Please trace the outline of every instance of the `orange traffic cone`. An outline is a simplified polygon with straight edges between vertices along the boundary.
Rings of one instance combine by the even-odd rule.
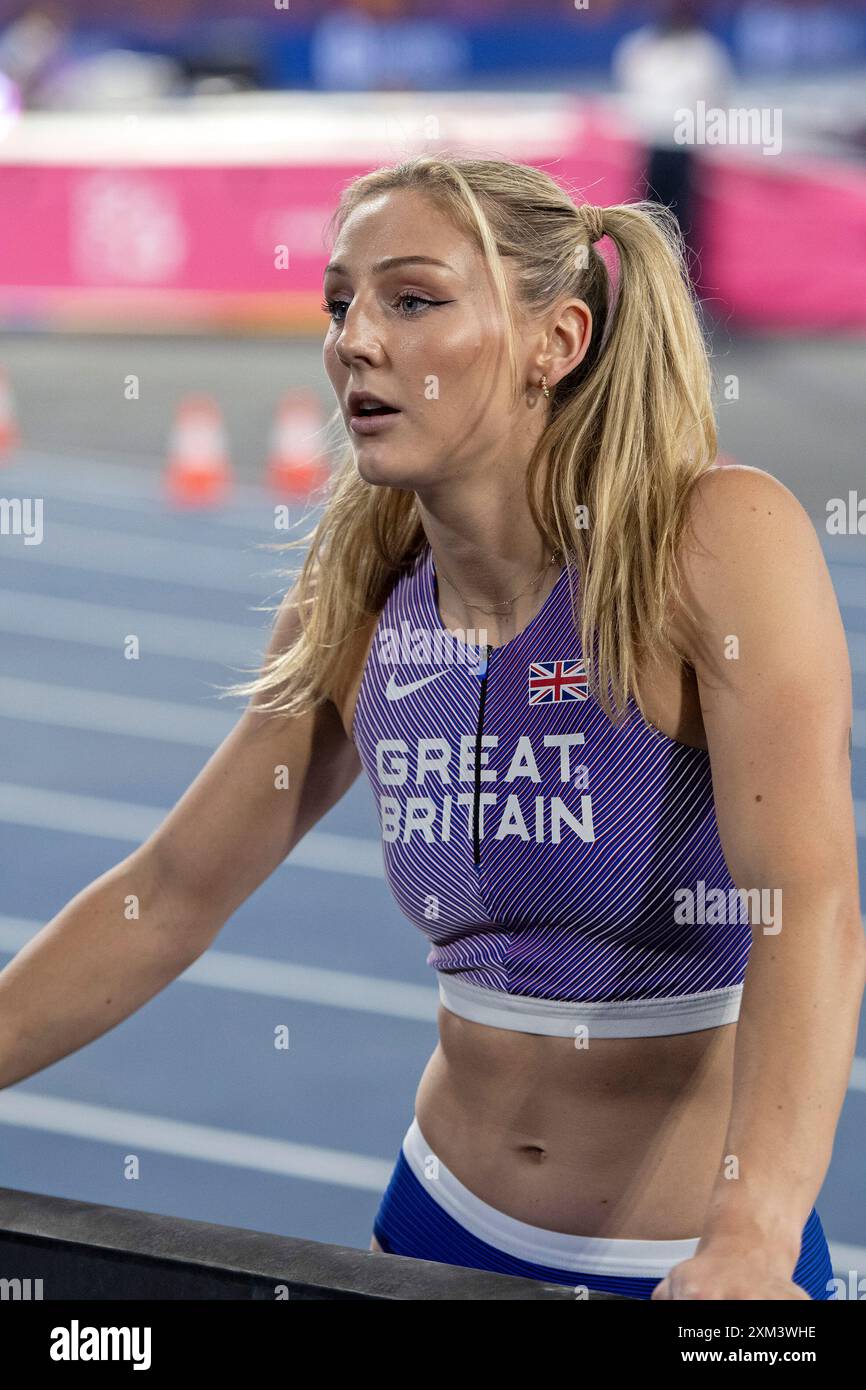
[[[225,431],[220,410],[215,400],[207,396],[188,396],[182,400],[177,412],[169,446],[169,454],[165,475],[165,485],[169,498],[175,505],[184,507],[207,506],[222,502],[230,491],[232,478]]]
[[[13,394],[6,372],[0,368],[0,461],[5,460],[19,443],[19,433],[16,418]]]
[[[325,482],[330,472],[321,454],[319,442],[323,425],[322,411],[317,394],[310,389],[300,388],[287,392],[280,401],[271,438],[266,480],[268,488],[282,496],[303,497]]]

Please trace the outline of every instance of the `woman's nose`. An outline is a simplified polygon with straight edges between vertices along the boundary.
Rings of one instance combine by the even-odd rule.
[[[383,350],[380,327],[369,312],[364,311],[355,298],[347,310],[342,326],[342,330],[336,340],[335,348],[337,355],[345,365],[349,365],[353,359],[361,358],[376,360],[382,356]]]

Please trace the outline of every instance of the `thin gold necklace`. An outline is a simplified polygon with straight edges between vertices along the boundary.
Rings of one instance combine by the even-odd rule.
[[[456,586],[446,573],[438,565],[438,573],[442,575],[455,591],[467,607],[492,615],[504,615],[513,605],[517,598],[530,591],[537,585],[538,581],[549,567],[557,562],[557,554],[554,553],[529,586],[508,600],[499,601],[491,608],[469,601]]]

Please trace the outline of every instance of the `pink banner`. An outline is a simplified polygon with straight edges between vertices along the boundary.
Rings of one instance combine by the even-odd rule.
[[[121,328],[149,320],[170,329],[188,320],[301,330],[318,322],[325,227],[344,183],[361,170],[357,165],[221,167],[7,164],[0,167],[0,312],[6,321],[23,318],[100,321]],[[703,292],[732,325],[785,330],[866,328],[866,174],[850,167],[813,164],[782,168],[773,160],[714,158],[703,162]],[[566,152],[559,159],[539,158],[537,162],[573,190],[600,204],[626,200],[640,193],[640,150],[583,117]]]

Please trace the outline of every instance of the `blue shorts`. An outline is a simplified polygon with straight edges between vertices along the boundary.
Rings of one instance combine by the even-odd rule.
[[[654,1288],[674,1265],[695,1254],[699,1238],[672,1240],[634,1240],[584,1237],[542,1229],[512,1218],[480,1200],[435,1157],[414,1119],[405,1137],[392,1176],[382,1198],[373,1227],[378,1244],[388,1253],[525,1277],[591,1290],[617,1293],[639,1299],[649,1299]],[[799,1258],[792,1279],[815,1300],[831,1300],[833,1273],[829,1250],[818,1213],[813,1206],[804,1228]]]

